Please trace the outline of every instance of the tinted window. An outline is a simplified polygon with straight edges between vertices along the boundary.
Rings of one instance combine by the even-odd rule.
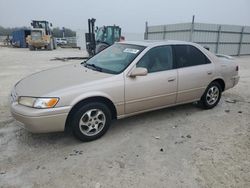
[[[178,68],[179,67],[187,67],[192,66],[206,64],[211,62],[207,59],[207,58],[200,50],[193,46],[189,45],[174,45],[175,57],[176,63]]]
[[[172,47],[170,46],[159,46],[161,47],[156,47],[148,51],[137,64],[137,67],[142,67],[147,68],[147,69],[149,73],[167,70],[169,70],[173,68],[173,62],[172,51]]]

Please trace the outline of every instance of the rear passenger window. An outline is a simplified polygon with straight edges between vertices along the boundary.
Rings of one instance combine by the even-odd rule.
[[[210,62],[208,59],[200,50],[193,46],[189,45],[175,45],[173,46],[175,53],[175,57],[176,63],[178,68],[199,65],[210,63]]]
[[[150,73],[168,70],[173,69],[173,62],[172,51],[172,47],[170,46],[161,46],[150,49],[146,54],[145,54],[137,64],[137,67],[140,67],[147,68],[148,72]]]

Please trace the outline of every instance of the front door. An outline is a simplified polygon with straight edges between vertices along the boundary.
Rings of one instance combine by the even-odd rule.
[[[142,67],[147,68],[148,72],[147,76],[127,77],[125,79],[125,111],[126,115],[155,109],[170,105],[175,104],[176,100],[177,90],[177,70],[173,68],[173,63],[172,46],[161,46],[150,49],[137,63],[136,67]]]

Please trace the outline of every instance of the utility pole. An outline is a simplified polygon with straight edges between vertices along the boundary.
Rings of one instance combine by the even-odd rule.
[[[62,27],[62,35],[64,39],[65,36],[65,27]]]
[[[148,22],[146,20],[145,25],[145,27],[144,40],[148,40]]]
[[[193,38],[194,26],[195,15],[192,16],[192,21],[190,30],[190,34],[189,41],[192,42],[193,42]]]

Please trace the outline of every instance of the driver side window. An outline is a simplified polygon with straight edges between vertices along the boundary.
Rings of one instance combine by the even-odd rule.
[[[151,49],[140,59],[136,66],[136,67],[140,67],[147,68],[149,74],[150,73],[162,71],[169,70],[173,69],[173,64],[172,47],[170,46],[160,46]]]

